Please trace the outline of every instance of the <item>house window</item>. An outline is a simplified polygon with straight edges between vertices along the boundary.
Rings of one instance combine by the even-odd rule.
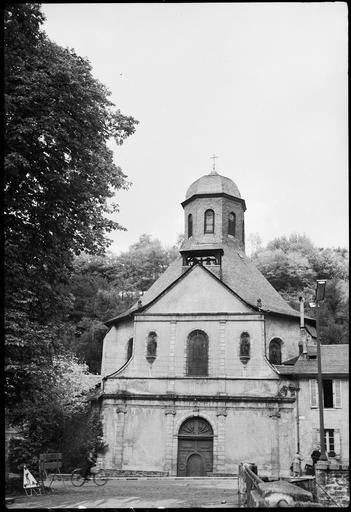
[[[192,236],[193,232],[193,223],[192,214],[189,214],[188,217],[188,238],[190,238]]]
[[[236,217],[234,213],[232,212],[230,212],[228,218],[228,234],[234,236],[235,238],[236,221]]]
[[[276,338],[272,339],[269,345],[269,361],[273,364],[281,364],[282,357],[281,356],[281,341],[279,338]]]
[[[243,364],[246,364],[250,358],[250,336],[247,332],[243,332],[240,337],[240,359]]]
[[[341,408],[341,381],[338,379],[322,379],[323,393],[323,400],[324,408]],[[318,408],[319,403],[318,400],[318,384],[317,379],[310,379],[310,402],[311,408]]]
[[[208,376],[208,337],[206,333],[200,330],[196,330],[191,332],[188,338],[187,343],[187,372],[186,372],[188,376]]]
[[[133,338],[131,338],[128,340],[127,349],[127,361],[129,361],[132,356],[133,348]]]
[[[204,217],[204,233],[214,233],[214,223],[215,215],[213,210],[206,210]]]
[[[329,456],[335,457],[336,453],[335,448],[335,440],[334,429],[325,429],[324,433],[324,437],[325,449]]]
[[[147,343],[147,348],[146,359],[151,363],[156,359],[157,345],[157,336],[156,332],[152,331],[151,331],[148,336]]]
[[[324,428],[324,444],[326,453],[329,457],[333,457],[340,458],[341,456],[341,437],[339,428]],[[320,437],[320,433],[319,429],[313,429],[313,437],[315,442],[319,442]]]
[[[333,408],[333,381],[330,379],[324,379],[322,380],[323,392],[323,396],[324,408]]]

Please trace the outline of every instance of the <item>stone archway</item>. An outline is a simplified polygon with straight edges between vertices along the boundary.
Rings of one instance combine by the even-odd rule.
[[[212,472],[213,468],[213,431],[211,425],[204,419],[200,417],[192,417],[184,421],[179,430],[178,437],[178,448],[177,471],[177,476],[207,476],[207,472]]]

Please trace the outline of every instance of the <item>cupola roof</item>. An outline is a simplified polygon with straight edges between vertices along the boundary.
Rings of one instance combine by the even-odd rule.
[[[191,184],[186,193],[186,200],[190,198],[195,195],[202,194],[224,193],[234,197],[241,198],[239,190],[237,186],[231,179],[221,175],[213,171],[209,174],[205,175],[201,177]]]

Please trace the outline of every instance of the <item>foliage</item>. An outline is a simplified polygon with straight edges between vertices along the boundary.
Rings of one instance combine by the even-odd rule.
[[[168,249],[163,248],[159,240],[153,238],[149,235],[143,234],[128,250],[118,256],[110,254],[104,256],[83,254],[75,259],[69,290],[73,301],[73,306],[70,316],[71,322],[75,323],[75,336],[70,345],[80,357],[88,363],[90,371],[94,373],[100,373],[102,345],[107,329],[103,322],[125,311],[147,290],[177,256],[179,250],[174,246]]]
[[[115,109],[109,98],[110,94],[106,87],[93,77],[90,63],[76,54],[73,49],[64,49],[48,39],[41,27],[44,20],[39,4],[25,4],[8,3],[4,10],[5,80],[4,223],[6,328],[5,397],[10,423],[21,426],[23,431],[22,453],[34,454],[47,449],[56,449],[62,441],[63,424],[70,418],[80,414],[86,406],[84,402],[88,384],[87,367],[79,362],[67,349],[74,339],[76,327],[70,316],[74,299],[70,289],[70,280],[75,256],[83,251],[92,254],[102,254],[109,243],[106,234],[122,226],[106,217],[109,213],[118,211],[118,206],[110,201],[116,191],[129,185],[123,172],[113,161],[113,155],[107,144],[112,137],[119,146],[134,131],[137,121]]]
[[[22,427],[22,438],[13,441],[10,447],[10,464],[17,466],[24,463],[30,464],[33,458],[46,451],[59,451],[63,443],[66,422],[85,413],[88,409],[87,399],[89,391],[94,387],[96,380],[92,381],[91,377],[88,373],[86,365],[78,362],[77,358],[68,353],[64,355],[53,356],[51,366],[46,365],[41,368],[37,367],[34,373],[35,362],[33,361],[32,387],[23,390],[23,395],[17,407],[13,404],[9,411],[11,422]]]
[[[12,290],[25,288],[33,292],[33,305],[31,313],[41,320],[52,316],[61,309],[61,284],[67,282],[72,256],[82,251],[93,253],[101,252],[107,245],[106,233],[122,227],[107,218],[106,214],[119,210],[116,204],[108,206],[107,201],[117,190],[128,186],[125,175],[113,162],[112,151],[108,149],[107,142],[113,136],[118,144],[134,132],[136,121],[114,110],[107,89],[91,75],[91,64],[71,50],[62,48],[49,40],[40,28],[43,18],[38,4],[8,4],[5,10],[5,215],[5,259],[8,285],[7,302],[12,305]]]
[[[321,335],[322,343],[348,343],[349,337],[348,306],[348,251],[342,248],[334,249],[316,248],[306,235],[293,234],[288,237],[283,236],[268,243],[266,247],[261,246],[252,254],[251,259],[262,273],[290,304],[295,309],[299,310],[299,296],[305,296],[306,313],[315,317],[315,310],[308,305],[314,298],[317,279],[327,278],[326,295],[322,308]]]
[[[85,407],[75,412],[75,414],[69,417],[62,427],[62,442],[52,447],[45,446],[41,446],[34,442],[32,436],[26,436],[24,439],[19,436],[15,437],[10,440],[9,453],[9,462],[10,470],[15,473],[22,469],[25,463],[30,469],[34,476],[38,473],[39,453],[46,453],[52,451],[58,451],[63,454],[63,472],[71,472],[75,468],[80,466],[86,458],[88,452],[92,450],[99,454],[103,454],[108,445],[104,442],[102,426],[99,413],[97,409],[91,409],[86,402]]]
[[[64,470],[68,472],[79,466],[84,462],[89,451],[93,451],[99,454],[103,453],[107,446],[103,439],[103,431],[99,413],[97,409],[93,408],[88,410],[81,414],[72,417],[65,427],[64,444],[62,448],[64,464]]]

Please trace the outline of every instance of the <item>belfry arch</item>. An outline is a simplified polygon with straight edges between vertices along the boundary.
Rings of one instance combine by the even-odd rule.
[[[201,417],[190,417],[183,422],[179,429],[178,436],[178,448],[177,471],[177,476],[207,476],[207,473],[213,471],[213,429],[208,421]]]

